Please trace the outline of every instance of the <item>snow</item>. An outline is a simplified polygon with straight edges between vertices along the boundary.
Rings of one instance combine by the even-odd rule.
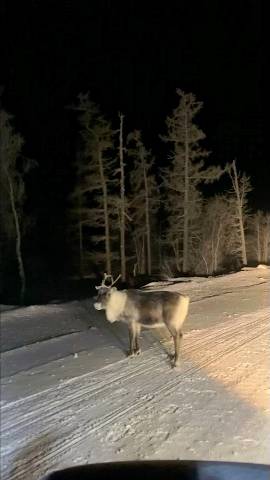
[[[256,268],[217,278],[170,281],[149,285],[145,288],[178,290],[191,296],[190,313],[184,329],[181,366],[178,370],[171,369],[168,354],[172,347],[170,337],[161,330],[154,332],[144,331],[141,338],[142,354],[132,359],[124,357],[129,342],[125,324],[109,325],[102,312],[94,312],[92,300],[18,308],[2,308],[1,320],[2,338],[1,432],[2,446],[1,456],[3,480],[35,479],[53,469],[79,464],[137,459],[141,460],[158,459],[213,460],[264,463],[269,464],[270,442],[269,321],[270,317],[269,302],[270,270]]]
[[[259,264],[257,267],[257,268],[262,269],[270,269],[270,266],[268,265],[263,264]]]

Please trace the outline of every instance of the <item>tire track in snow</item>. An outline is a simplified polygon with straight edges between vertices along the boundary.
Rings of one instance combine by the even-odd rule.
[[[236,287],[232,290],[227,290],[221,291],[217,293],[206,295],[194,299],[190,301],[191,304],[194,303],[203,301],[229,294],[238,294],[239,292],[240,291],[245,290],[248,288],[256,287],[261,285],[264,284],[268,283],[268,281],[267,279],[257,283]]]
[[[66,385],[62,388],[58,389],[59,394],[63,394],[59,400],[55,400],[55,389],[50,393],[53,401],[52,407],[48,407],[48,403],[51,401],[50,397],[46,397],[40,408],[31,411],[25,414],[21,410],[17,416],[21,420],[14,422],[14,417],[13,415],[11,424],[8,418],[6,422],[3,420],[2,430],[2,434],[5,434],[6,430],[17,429],[20,424],[22,429],[26,422],[27,426],[38,421],[42,416],[42,419],[48,418],[59,411],[59,406],[60,404],[63,411],[66,404],[69,408],[77,406],[87,394],[87,401],[93,397],[110,389],[111,385],[120,384],[122,385],[125,380],[129,381],[130,379],[141,375],[153,370],[160,364],[159,358],[154,361],[150,358],[150,368],[147,364],[147,368],[143,368],[143,373],[142,370],[141,363],[136,365],[132,372],[130,369],[130,365],[125,365],[128,367],[127,372],[122,375],[115,377],[115,373],[112,374],[110,380],[101,381],[101,387],[96,387],[89,392],[92,386],[88,384],[84,387],[80,386],[79,392],[75,391],[74,395],[70,395],[65,399],[63,401],[63,397],[66,393],[65,391],[67,386],[70,387],[70,385]],[[207,335],[208,344],[210,339],[214,340],[212,343],[211,348],[220,343],[229,340],[234,337],[240,327],[240,324],[226,335],[228,329],[225,327],[225,334],[217,336],[215,330],[211,336]],[[194,344],[193,341],[191,348],[184,349],[184,354],[189,355],[195,352],[205,345],[205,338]],[[262,318],[261,320],[249,323],[249,330],[253,330],[256,324],[261,324]],[[81,378],[75,380],[81,384]],[[30,417],[36,417],[36,419],[31,421]],[[151,356],[156,352],[152,350]],[[247,333],[247,326],[246,324],[245,333]],[[82,377],[88,377],[87,373]],[[31,396],[27,398],[31,400]],[[72,403],[74,399],[76,401]]]
[[[126,367],[128,367],[127,372],[122,375],[117,374],[117,379],[114,372],[106,379],[97,383],[95,380],[96,373],[85,374],[81,377],[74,379],[80,386],[79,392],[75,391],[74,395],[69,395],[66,399],[62,400],[65,394],[65,390],[69,388],[72,381],[67,381],[65,385],[61,385],[57,390],[62,397],[58,400],[54,400],[52,407],[48,407],[48,403],[55,398],[55,389],[51,389],[51,395],[48,393],[44,401],[39,404],[39,408],[26,413],[20,410],[17,416],[12,415],[13,422],[3,420],[2,429],[3,435],[6,430],[17,428],[19,425],[27,422],[27,425],[31,424],[31,417],[36,417],[37,422],[40,416],[47,417],[58,411],[59,404],[64,409],[65,405],[74,406],[83,399],[88,392],[87,400],[110,389],[111,386],[136,377],[142,374],[141,362],[136,364],[134,358],[127,366],[127,359],[117,362],[118,364],[124,362]],[[238,323],[234,328],[226,328],[218,331],[222,333],[217,337],[215,327],[213,333],[207,335],[207,341],[214,340],[211,345],[214,346],[222,341],[227,341],[236,335],[242,325]],[[200,340],[191,344],[190,348],[184,348],[182,353],[189,355],[195,352],[205,345],[205,337]],[[148,362],[150,365],[143,369],[143,373],[153,370],[160,364],[160,359],[153,360],[149,358]],[[256,325],[261,325],[262,318],[259,320],[250,322],[247,326],[245,322],[245,333],[247,333],[247,327],[252,331]],[[92,383],[96,386],[89,392],[92,385],[88,383],[84,386],[81,385],[81,380],[93,377]],[[28,397],[15,403],[27,404],[26,400],[30,400],[30,404],[33,397]],[[151,356],[158,351],[158,348],[151,350]],[[4,412],[5,408],[10,408],[10,405],[5,405],[2,410]],[[130,368],[133,361],[135,368],[131,370]],[[169,342],[163,342],[168,345]],[[103,369],[109,369],[108,366]],[[72,403],[73,399],[76,402]]]
[[[92,388],[89,384],[83,387],[80,387],[79,392],[76,391],[74,395],[69,395],[66,399],[60,398],[53,403],[53,406],[49,407],[48,406],[49,399],[43,402],[40,408],[25,414],[23,419],[21,419],[21,414],[16,416],[21,420],[15,421],[12,425],[7,421],[2,429],[3,435],[7,429],[8,430],[16,428],[20,425],[26,423],[29,425],[34,423],[40,419],[38,418],[32,421],[29,418],[41,415],[43,419],[51,416],[59,411],[59,404],[62,410],[66,405],[74,407],[78,403],[87,395],[86,401],[100,394],[104,393],[111,388],[112,385],[116,385],[126,380],[134,379],[138,376],[142,375],[142,371],[141,365],[137,365],[137,369],[134,369],[133,373],[129,371],[122,375],[116,377],[114,372],[111,379],[98,382],[97,383],[102,385]],[[154,362],[150,362],[150,367],[143,370],[144,373],[151,371],[161,363],[159,359]],[[58,389],[59,395],[63,395],[63,389]],[[12,416],[12,420],[16,420],[15,416]],[[56,395],[50,394],[53,398]],[[92,392],[88,392],[90,388]]]
[[[125,409],[121,406],[112,413],[105,414],[100,418],[93,421],[86,420],[80,424],[76,432],[71,429],[70,436],[64,440],[62,438],[54,444],[54,450],[48,453],[45,458],[43,454],[35,456],[35,461],[34,466],[35,470],[42,465],[44,472],[50,468],[55,468],[57,464],[57,458],[61,455],[63,455],[69,451],[72,447],[85,440],[89,435],[94,433],[109,425],[113,424],[129,414],[134,413],[138,414],[144,409],[147,402],[155,400],[162,396],[166,397],[172,393],[178,386],[178,385],[182,383],[174,379],[164,384],[164,377],[162,383],[164,385],[157,390],[147,395],[144,394],[139,401]],[[213,360],[206,361],[204,364],[196,368],[189,368],[182,377],[182,380],[188,376],[193,375],[212,363],[220,361],[220,359],[228,354],[232,353],[239,348],[239,343],[235,347],[229,348],[221,355]],[[26,462],[26,468],[18,469],[15,475],[8,477],[3,476],[3,480],[9,479],[13,480],[21,478],[27,478],[26,474],[30,475],[29,467]],[[251,336],[240,344],[243,346],[258,337],[260,334]],[[30,461],[31,468],[33,468],[33,462]]]

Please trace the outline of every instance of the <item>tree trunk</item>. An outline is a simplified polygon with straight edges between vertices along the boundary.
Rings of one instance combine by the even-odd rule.
[[[220,221],[217,233],[217,238],[215,250],[214,255],[214,271],[216,274],[218,267],[218,259],[219,249],[221,234],[222,227],[222,223]]]
[[[242,259],[243,265],[247,265],[247,257],[246,248],[245,237],[243,219],[242,213],[242,209],[239,205],[238,211],[239,217],[240,233],[241,237],[242,253]]]
[[[270,215],[267,215],[266,217],[266,221],[263,226],[263,250],[262,257],[263,263],[267,264],[269,260],[269,256],[270,238]]]
[[[146,264],[145,259],[146,261],[145,248],[145,235],[143,235],[142,238],[141,259],[141,273],[144,274],[146,273]]]
[[[135,254],[136,256],[136,262],[133,269],[133,274],[134,276],[138,273],[136,272],[140,273],[140,250],[139,243],[135,232],[133,239],[134,239]]]
[[[18,216],[16,209],[14,195],[13,185],[8,172],[6,172],[8,181],[9,187],[11,206],[13,214],[16,232],[16,255],[18,263],[19,275],[21,280],[20,303],[23,304],[25,295],[26,281],[23,261],[21,249],[21,234]]]
[[[232,164],[233,171],[234,177],[234,187],[236,195],[237,201],[237,212],[240,231],[241,241],[241,251],[242,261],[243,265],[247,265],[247,260],[246,247],[245,236],[243,218],[243,214],[241,200],[239,187],[238,178],[235,161],[235,159]]]
[[[261,257],[262,259],[261,250],[261,239],[260,224],[260,220],[261,220],[260,216],[256,218],[257,222],[256,228],[257,232],[257,262],[260,263],[261,263]]]
[[[124,116],[121,114],[119,114],[120,120],[119,148],[120,168],[120,246],[121,268],[121,273],[122,281],[126,281],[126,267],[125,244],[125,179],[124,170],[123,147],[123,120]]]
[[[184,273],[188,272],[188,259],[189,223],[189,149],[188,132],[187,111],[185,117],[185,168],[184,172],[185,178],[184,203],[184,220],[183,243],[183,271]]]
[[[83,248],[83,235],[82,224],[83,226],[82,219],[82,215],[81,211],[82,207],[82,202],[81,189],[79,192],[78,201],[79,219],[78,219],[79,239],[79,272],[80,278],[83,278],[84,274],[84,267]]]
[[[181,261],[182,263],[181,253],[179,245],[179,241],[177,238],[174,242],[173,240],[171,244],[175,257],[175,260],[176,264],[177,272],[180,272],[181,270]]]
[[[158,244],[158,262],[159,270],[161,271],[163,263],[162,239],[162,234],[161,223],[159,220],[158,231],[159,229]]]
[[[143,158],[144,174],[145,198],[145,218],[146,232],[147,252],[147,274],[151,276],[151,266],[152,262],[151,257],[151,232],[150,228],[149,207],[149,197],[148,184],[146,171],[144,159]]]
[[[145,257],[144,240],[144,236],[137,236],[135,232],[134,235],[134,240],[136,259],[136,269],[140,275],[145,273]]]
[[[84,274],[84,266],[83,249],[83,244],[82,227],[82,223],[80,219],[79,224],[79,250],[80,272],[80,278],[83,278]]]
[[[209,270],[208,265],[206,259],[204,255],[202,255],[202,258],[206,268],[206,273],[207,277],[209,274]]]
[[[103,164],[102,152],[100,149],[98,152],[99,166],[101,182],[102,185],[103,199],[104,218],[105,224],[105,244],[106,266],[106,273],[110,275],[111,275],[112,271],[111,270],[111,261],[110,238],[109,216],[108,207],[108,197],[107,184],[105,178]]]
[[[208,269],[208,274],[210,270],[210,272],[211,276],[213,274],[215,267],[215,252],[214,243],[213,232],[212,230],[211,241],[211,245],[210,249],[211,253],[211,259],[210,267]]]

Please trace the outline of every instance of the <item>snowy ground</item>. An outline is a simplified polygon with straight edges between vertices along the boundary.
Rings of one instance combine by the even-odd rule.
[[[195,279],[190,282],[148,286],[148,288],[178,290],[188,293],[192,300],[189,317],[186,323],[182,353],[183,361],[180,370],[170,370],[167,353],[171,347],[170,339],[161,332],[143,332],[141,341],[143,354],[133,359],[124,358],[128,335],[124,325],[110,325],[104,319],[104,313],[93,311],[92,300],[23,308],[2,308],[1,321],[2,347],[1,444],[2,479],[36,479],[49,470],[89,462],[117,461],[131,459],[187,459],[241,461],[261,463],[270,463],[270,441],[269,322],[270,318],[269,299],[270,270],[254,269],[214,279]]]

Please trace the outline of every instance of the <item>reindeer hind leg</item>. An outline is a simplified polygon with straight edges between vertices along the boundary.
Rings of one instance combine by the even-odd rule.
[[[173,366],[176,367],[180,366],[180,348],[182,341],[183,336],[182,331],[178,331],[180,332],[175,332],[174,338],[175,354],[174,362]]]
[[[141,353],[141,350],[139,346],[139,341],[138,341],[141,329],[141,327],[138,323],[136,326],[135,346],[135,354],[138,355]]]
[[[178,367],[180,364],[180,348],[181,342],[183,335],[181,330],[179,331],[174,328],[175,327],[169,327],[167,324],[167,327],[169,331],[173,337],[174,345],[174,355],[171,355],[170,357],[173,362],[173,367]]]

